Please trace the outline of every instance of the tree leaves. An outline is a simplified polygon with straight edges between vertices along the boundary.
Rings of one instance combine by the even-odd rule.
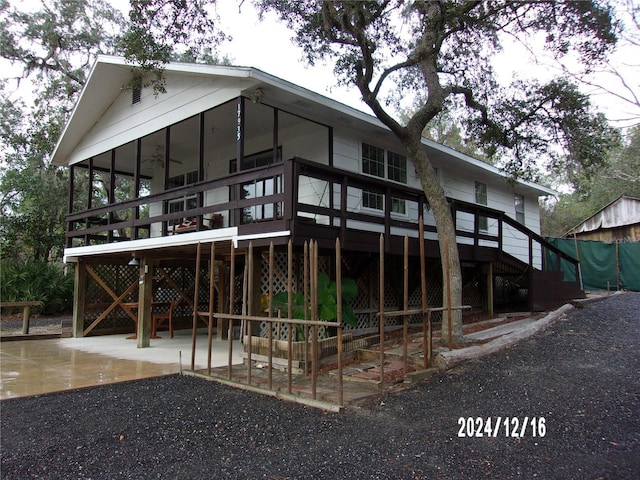
[[[297,33],[295,40],[305,51],[310,62],[331,57],[335,60],[339,82],[356,85],[375,114],[396,133],[419,132],[448,105],[457,104],[455,97],[462,98],[466,109],[456,111],[456,119],[463,115],[472,138],[483,145],[490,158],[499,155],[509,159],[504,165],[511,176],[535,179],[539,159],[546,159],[545,167],[562,169],[568,164],[574,179],[579,175],[592,175],[612,142],[612,133],[602,118],[592,111],[587,97],[567,81],[562,79],[545,84],[517,82],[508,87],[499,87],[491,60],[503,41],[544,34],[546,48],[558,58],[576,51],[583,63],[592,65],[603,59],[615,43],[617,29],[610,5],[601,1],[565,2],[540,1],[522,2],[406,2],[389,0],[384,2],[332,2],[261,0],[259,4],[263,12],[274,11]],[[420,106],[401,125],[385,107],[405,98],[420,98]]]
[[[622,140],[624,144],[613,149],[607,154],[605,165],[594,175],[589,178],[583,177],[578,178],[579,183],[574,192],[562,195],[558,201],[550,205],[546,205],[541,211],[542,229],[542,235],[560,237],[583,220],[620,196],[625,195],[640,197],[640,127],[635,127],[629,131],[629,137]]]
[[[565,79],[556,79],[544,84],[518,82],[508,89],[492,108],[493,115],[490,120],[477,116],[468,118],[468,130],[483,144],[488,155],[504,159],[501,165],[512,177],[538,181],[540,168],[561,176],[574,188],[578,188],[595,175],[607,163],[607,152],[619,142],[618,132],[609,126],[604,116],[593,111],[589,97],[579,91],[576,85]]]
[[[0,245],[3,260],[20,261],[25,257],[43,261],[59,259],[64,243],[64,216],[67,212],[68,183],[66,170],[50,165],[49,160],[65,121],[83,87],[89,67],[99,53],[114,53],[116,36],[125,23],[121,13],[102,0],[55,0],[42,5],[39,10],[23,10],[20,3],[10,4],[5,1],[0,4],[0,57],[22,67],[19,80],[23,89],[31,85],[34,90],[25,95],[26,101],[16,101],[11,98],[13,82],[5,81],[2,85],[0,142],[2,146],[0,190],[1,207],[4,218],[1,226],[2,238]]]
[[[131,9],[129,14],[130,26],[120,39],[119,45],[123,50],[125,58],[130,62],[137,72],[134,81],[143,86],[153,86],[155,93],[164,92],[164,79],[163,66],[177,54],[187,58],[197,58],[203,55],[213,58],[210,54],[211,50],[227,37],[220,27],[219,19],[214,9],[216,0],[131,0]]]

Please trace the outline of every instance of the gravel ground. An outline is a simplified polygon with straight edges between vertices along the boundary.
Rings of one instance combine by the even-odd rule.
[[[1,475],[3,479],[50,478],[138,479],[147,478],[189,479],[238,478],[298,479],[321,478],[459,479],[463,478],[640,479],[640,293],[613,296],[572,311],[544,332],[513,347],[436,376],[409,389],[384,397],[370,406],[332,414],[191,377],[174,376],[1,402]],[[459,437],[460,418],[491,419],[491,429],[481,431],[482,437]],[[516,436],[506,435],[505,417],[521,421]],[[521,432],[524,417],[544,419],[544,428],[530,424]],[[499,430],[493,430],[498,417],[502,417]]]

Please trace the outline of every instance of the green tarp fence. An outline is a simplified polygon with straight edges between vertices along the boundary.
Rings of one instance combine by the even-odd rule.
[[[640,291],[640,243],[630,243],[626,242],[614,243],[609,243],[558,238],[548,238],[547,240],[563,252],[575,258],[579,258],[584,290],[623,290]],[[575,269],[570,262],[564,260],[560,263],[565,280],[575,280]],[[551,252],[547,252],[545,260],[556,266],[557,256]]]

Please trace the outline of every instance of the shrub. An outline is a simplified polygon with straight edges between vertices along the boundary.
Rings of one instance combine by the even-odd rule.
[[[0,300],[5,301],[41,301],[43,305],[39,313],[50,314],[60,313],[71,310],[73,302],[73,289],[74,279],[73,275],[65,275],[63,266],[59,264],[52,264],[34,260],[21,264],[3,264],[0,269]]]

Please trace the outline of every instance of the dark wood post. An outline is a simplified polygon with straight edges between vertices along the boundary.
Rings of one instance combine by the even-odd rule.
[[[137,335],[137,348],[146,348],[150,346],[152,314],[153,278],[153,267],[151,259],[145,256],[140,262],[139,285],[138,308]]]
[[[140,181],[141,159],[141,140],[139,137],[136,142],[136,154],[134,172],[134,198],[139,198],[140,194]],[[136,221],[140,219],[140,205],[136,204],[133,208],[132,217],[134,220],[133,225],[136,225],[132,229],[132,233],[133,239],[139,239],[139,228]]]
[[[83,336],[85,311],[86,291],[86,266],[82,259],[79,259],[75,266],[74,296],[73,313],[72,333],[73,337],[79,338]]]

